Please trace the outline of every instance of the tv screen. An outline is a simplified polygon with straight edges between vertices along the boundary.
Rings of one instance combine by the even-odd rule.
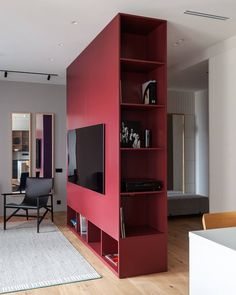
[[[81,186],[103,194],[105,194],[105,181],[104,152],[105,124],[98,124],[100,125],[95,125],[76,129],[68,131],[68,181]]]

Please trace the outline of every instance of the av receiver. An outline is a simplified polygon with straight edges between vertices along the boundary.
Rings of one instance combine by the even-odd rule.
[[[163,182],[158,180],[148,179],[122,179],[121,186],[121,191],[124,192],[133,192],[158,191],[162,190],[163,186]]]

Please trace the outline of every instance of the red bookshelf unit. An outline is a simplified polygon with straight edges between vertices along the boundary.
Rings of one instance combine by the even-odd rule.
[[[145,17],[122,14],[118,14],[75,60],[67,69],[67,108],[68,130],[99,124],[105,124],[105,195],[101,194],[72,183],[67,183],[67,204],[68,208],[67,221],[70,228],[115,274],[121,278],[160,272],[167,270],[167,208],[166,185],[166,96],[167,89],[166,80],[166,21]],[[123,121],[128,122],[138,122],[140,129],[140,147],[124,146],[120,143],[121,133],[121,126]],[[162,189],[154,191],[122,191],[121,180],[130,179],[149,179],[161,181]],[[143,104],[142,84],[151,80],[156,80],[156,104]],[[147,148],[144,143],[144,133],[146,129],[151,130],[151,143]],[[82,215],[86,224],[86,230],[82,231],[81,222]]]

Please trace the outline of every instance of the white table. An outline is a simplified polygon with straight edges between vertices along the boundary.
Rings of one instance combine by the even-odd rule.
[[[189,295],[236,295],[236,227],[232,227],[230,228],[226,228],[189,232]]]

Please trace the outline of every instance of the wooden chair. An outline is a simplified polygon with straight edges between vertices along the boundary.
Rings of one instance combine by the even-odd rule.
[[[203,214],[202,219],[203,228],[204,230],[209,229],[221,228],[228,227],[236,227],[236,211],[230,211],[232,212],[227,212],[211,213],[207,213]]]

